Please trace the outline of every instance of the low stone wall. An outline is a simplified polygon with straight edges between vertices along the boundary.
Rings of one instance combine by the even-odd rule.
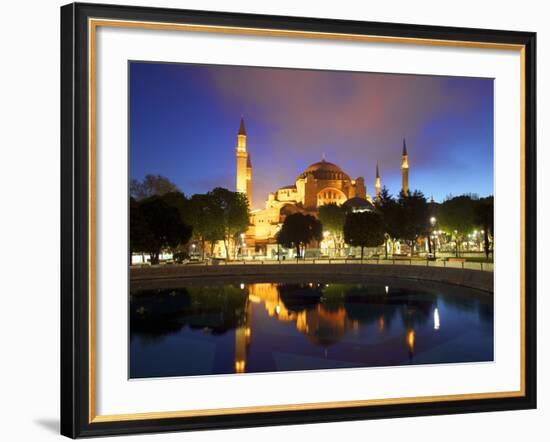
[[[367,264],[287,264],[251,265],[245,264],[229,265],[165,265],[149,267],[132,267],[130,271],[130,278],[132,282],[148,282],[164,280],[197,279],[219,277],[248,277],[255,276],[264,278],[269,276],[278,277],[304,277],[304,281],[312,277],[320,277],[324,278],[357,276],[356,277],[396,278],[427,281],[457,285],[493,293],[493,273],[466,269],[401,265]]]

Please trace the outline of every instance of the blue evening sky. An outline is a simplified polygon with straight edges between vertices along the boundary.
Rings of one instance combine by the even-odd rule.
[[[130,62],[130,178],[141,179],[147,174],[161,174],[174,181],[186,195],[206,192],[217,186],[235,189],[235,145],[240,116],[245,118],[248,150],[251,154],[253,170],[253,208],[262,207],[268,193],[289,184],[310,164],[323,158],[338,165],[353,178],[364,176],[369,194],[374,195],[375,165],[379,163],[382,182],[394,195],[399,192],[401,184],[400,170],[402,139],[406,138],[409,157],[409,186],[438,201],[444,200],[446,196],[473,193],[485,196],[493,193],[493,79],[341,72],[206,65]]]

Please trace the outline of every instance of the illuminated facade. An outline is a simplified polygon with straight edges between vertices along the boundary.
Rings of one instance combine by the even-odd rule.
[[[372,206],[374,202],[372,197],[368,194],[364,178],[360,177],[353,179],[337,165],[328,161],[324,158],[320,161],[312,164],[297,176],[294,183],[280,188],[270,193],[262,209],[251,210],[250,225],[247,232],[243,255],[250,255],[259,253],[268,254],[269,245],[275,245],[275,235],[288,215],[299,212],[317,216],[319,206],[332,203],[341,205],[350,200],[356,201],[361,200],[367,205]],[[250,205],[252,199],[252,166],[246,142],[246,131],[242,116],[237,136],[236,159],[236,190],[246,194]],[[405,140],[403,140],[402,169],[402,191],[408,194],[408,157],[406,149]],[[381,182],[378,163],[376,167],[375,196],[377,202],[380,198]],[[272,246],[270,252],[275,253]]]

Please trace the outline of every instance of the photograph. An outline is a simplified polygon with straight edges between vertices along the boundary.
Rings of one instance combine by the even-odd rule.
[[[495,247],[494,228],[494,78],[306,69],[128,60],[128,279],[128,379],[153,378],[409,366],[424,364],[480,364],[494,362],[494,317],[493,280]]]
[[[550,249],[548,225],[550,174],[544,173],[550,154],[550,130],[543,130],[550,105],[550,87],[544,87],[550,68],[547,4],[528,0],[511,9],[500,2],[467,0],[443,7],[441,1],[339,2],[179,0],[31,1],[5,3],[3,27],[2,112],[2,255],[2,408],[5,412],[0,439],[9,442],[76,440],[222,442],[336,441],[346,438],[410,442],[541,441],[550,431],[550,390],[540,369],[550,365],[550,321],[543,319],[550,306],[544,256]]]
[[[268,10],[246,7],[238,11],[168,7],[75,3],[60,8],[60,209],[60,433],[71,438],[222,429],[265,427],[273,438],[274,427],[314,424],[372,421],[365,433],[384,438],[396,418],[447,416],[434,434],[446,434],[453,415],[537,408],[537,341],[537,228],[537,36],[534,27],[512,26],[499,15],[462,13],[464,24],[437,10],[432,21],[373,15],[372,4],[359,15],[331,12],[321,16],[308,6]],[[483,438],[492,438],[500,421],[484,413]],[[411,431],[409,422],[397,438],[426,431]]]

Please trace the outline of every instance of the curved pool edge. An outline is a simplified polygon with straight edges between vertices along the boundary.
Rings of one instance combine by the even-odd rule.
[[[146,282],[202,278],[223,277],[305,277],[320,277],[327,278],[332,276],[359,277],[378,277],[442,283],[465,287],[491,293],[492,295],[494,288],[494,277],[493,272],[455,268],[413,266],[403,265],[364,264],[282,264],[260,265],[256,264],[220,265],[167,265],[148,267],[130,267],[130,281],[132,285]]]

